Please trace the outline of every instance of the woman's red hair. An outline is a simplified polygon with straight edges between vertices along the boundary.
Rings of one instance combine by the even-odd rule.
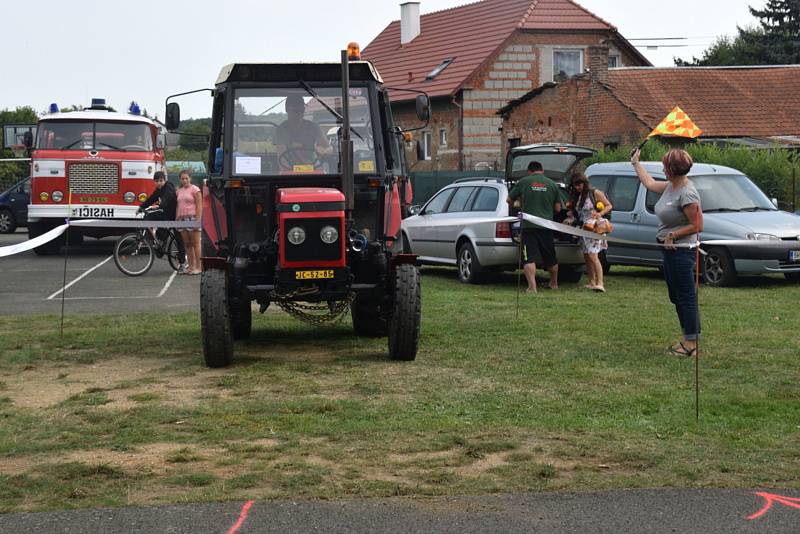
[[[683,176],[689,173],[694,161],[687,151],[680,149],[671,149],[663,156],[662,161],[665,170],[671,177]]]

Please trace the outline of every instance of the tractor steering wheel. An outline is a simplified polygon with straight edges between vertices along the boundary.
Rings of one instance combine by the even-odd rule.
[[[278,159],[279,169],[293,171],[294,165],[311,164],[316,169],[322,165],[322,162],[315,149],[301,148],[288,148],[282,153],[281,153]],[[310,159],[310,163],[295,163],[298,161],[308,162]]]

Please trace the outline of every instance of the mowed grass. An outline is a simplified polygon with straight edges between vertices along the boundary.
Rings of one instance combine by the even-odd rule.
[[[83,316],[68,313],[62,339],[57,316],[0,317],[0,512],[250,498],[333,498],[399,495],[415,496],[647,487],[796,487],[800,476],[800,287],[777,277],[754,278],[733,289],[701,288],[700,419],[695,421],[695,361],[665,356],[664,349],[677,339],[677,319],[656,270],[618,269],[607,279],[608,294],[600,295],[570,286],[533,295],[520,294],[517,318],[516,276],[505,274],[482,286],[462,286],[450,268],[423,268],[423,320],[419,353],[415,362],[392,362],[386,356],[386,340],[354,337],[348,318],[327,328],[313,328],[280,313],[255,314],[253,338],[236,344],[235,364],[220,371],[202,367],[198,314],[165,315]],[[52,400],[35,403],[37,394]]]

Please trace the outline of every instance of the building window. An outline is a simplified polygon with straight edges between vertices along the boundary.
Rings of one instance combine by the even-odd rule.
[[[608,58],[608,68],[616,68],[620,66],[619,56],[614,55],[610,55]]]
[[[445,129],[440,129],[439,132],[439,145],[442,146],[447,146],[447,130]]]
[[[445,59],[426,76],[425,80],[430,81],[434,79],[445,69],[453,62],[455,58],[450,57]]]
[[[561,82],[573,76],[581,73],[583,69],[583,50],[555,50],[553,53],[553,81]]]
[[[431,132],[423,132],[422,137],[422,144],[423,160],[432,160],[432,136]]]

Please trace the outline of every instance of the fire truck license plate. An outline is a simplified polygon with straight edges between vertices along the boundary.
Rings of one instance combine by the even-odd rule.
[[[310,270],[308,271],[297,271],[295,274],[297,280],[325,279],[330,279],[334,278],[334,270]]]

